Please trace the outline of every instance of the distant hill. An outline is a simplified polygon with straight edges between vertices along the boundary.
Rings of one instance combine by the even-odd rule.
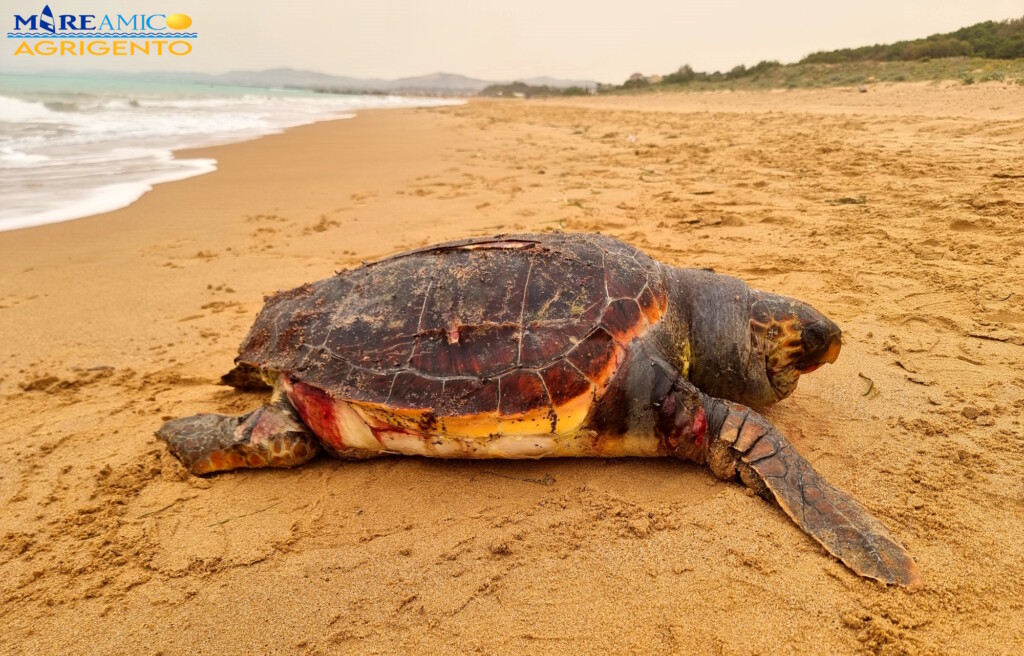
[[[383,80],[360,80],[356,78],[343,77],[310,71],[305,71],[286,68],[279,68],[259,71],[232,71],[217,75],[207,76],[210,82],[227,85],[273,87],[298,86],[309,87],[321,85],[357,85],[368,90],[376,88]]]
[[[812,53],[798,63],[830,64],[863,61],[906,61],[950,57],[975,57],[991,59],[1011,59],[1024,58],[1024,18],[1001,21],[986,21],[948,33],[933,35],[923,38],[883,45],[875,45]]]
[[[213,76],[202,76],[206,81],[219,84],[242,86],[275,87],[311,89],[326,92],[386,93],[413,93],[433,95],[474,95],[490,85],[504,82],[478,79],[452,73],[439,73],[389,80],[377,78],[359,78],[334,75],[286,68],[257,71],[235,71]],[[597,82],[582,80],[562,80],[554,78],[543,77],[527,79],[528,84],[541,84],[554,88],[583,87],[596,88]]]

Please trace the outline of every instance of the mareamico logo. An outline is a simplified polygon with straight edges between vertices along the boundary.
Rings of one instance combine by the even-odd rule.
[[[126,14],[99,14],[89,13],[55,14],[48,4],[37,14],[14,14],[12,30],[7,33],[7,38],[17,40],[14,56],[162,56],[166,54],[181,56],[192,53],[192,40],[197,39],[198,33],[185,31],[192,26],[192,17],[182,13]]]

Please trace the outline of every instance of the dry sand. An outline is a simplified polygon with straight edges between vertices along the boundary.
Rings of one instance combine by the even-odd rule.
[[[33,654],[422,653],[1020,654],[1024,649],[1024,235],[1024,88],[902,85],[854,91],[673,95],[553,102],[475,102],[455,108],[381,111],[198,153],[221,162],[217,173],[161,186],[127,209],[75,222],[0,234],[0,390],[3,424],[0,448],[0,652]],[[797,529],[781,511],[690,464],[668,461],[441,462],[410,458],[351,463],[320,459],[298,470],[229,473],[204,480],[189,477],[152,434],[164,418],[202,411],[241,413],[262,399],[217,385],[265,295],[407,247],[468,235],[559,228],[613,233],[667,262],[736,274],[756,286],[809,300],[843,325],[847,343],[839,362],[803,379],[795,395],[768,414],[828,479],[857,496],[906,543],[926,575],[926,589],[914,595],[857,578]]]

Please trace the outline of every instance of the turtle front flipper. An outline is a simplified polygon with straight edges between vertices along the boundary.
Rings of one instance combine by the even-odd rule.
[[[201,475],[242,468],[291,467],[303,464],[313,458],[320,450],[320,443],[316,437],[303,423],[289,403],[281,396],[271,403],[240,417],[212,414],[200,414],[168,421],[155,434],[167,443],[171,451],[192,474]]]
[[[727,477],[739,476],[746,485],[768,499],[772,499],[804,530],[857,574],[891,584],[898,584],[912,591],[922,588],[923,581],[918,568],[908,552],[890,533],[886,527],[855,499],[825,481],[769,421],[757,413],[741,405],[714,401],[721,427],[708,452],[708,463],[716,475]],[[721,420],[722,410],[727,413]]]

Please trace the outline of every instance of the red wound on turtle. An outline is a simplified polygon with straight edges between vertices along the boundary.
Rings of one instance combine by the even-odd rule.
[[[656,434],[661,438],[668,449],[679,454],[696,454],[703,448],[707,436],[708,424],[706,414],[696,397],[688,394],[683,390],[674,387],[656,407],[657,411],[655,423]]]
[[[333,446],[339,447],[343,445],[343,438],[339,431],[339,426],[334,410],[337,403],[326,393],[320,389],[301,382],[294,382],[287,394],[289,401],[298,411],[307,426],[324,441]]]
[[[698,407],[696,415],[693,421],[692,430],[694,438],[694,445],[698,447],[702,447],[706,434],[708,425],[705,411],[704,411],[703,407]]]

